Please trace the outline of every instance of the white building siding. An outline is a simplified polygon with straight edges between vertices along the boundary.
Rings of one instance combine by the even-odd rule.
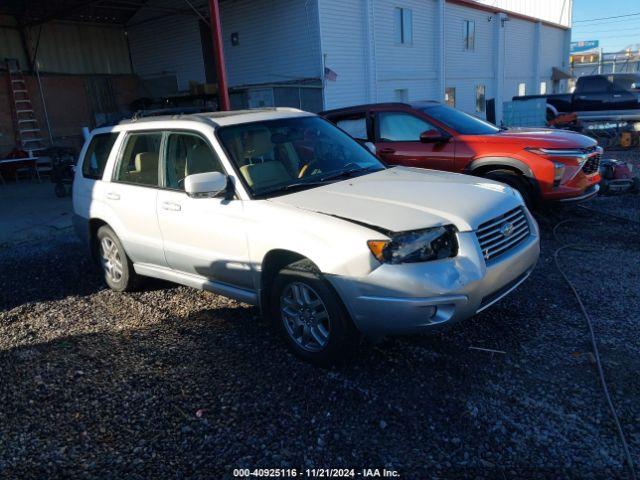
[[[285,0],[260,1],[250,0],[239,0],[232,2],[220,2],[223,39],[229,84],[235,86],[262,83],[281,83],[303,78],[321,78],[322,62],[320,51],[320,39],[318,29],[317,1]],[[238,33],[239,44],[234,47],[231,43],[231,33]]]
[[[494,98],[495,68],[495,19],[491,22],[487,21],[492,15],[487,12],[454,4],[447,4],[445,12],[445,71],[446,75],[445,86],[455,88],[456,96],[456,107],[473,114],[483,116],[485,112],[476,112],[476,86],[485,85],[485,99]],[[474,49],[469,51],[465,50],[463,36],[465,21],[474,21],[476,34]]]
[[[175,75],[177,78],[178,90],[188,90],[190,81],[205,83],[205,72],[199,23],[195,16],[176,15],[151,21],[132,27],[129,31],[129,37],[131,56],[135,72],[143,78],[151,78]]]
[[[552,67],[562,68],[566,69],[566,62],[569,60],[564,58],[564,54],[567,31],[559,28],[543,25],[542,28],[540,58],[540,73],[541,79],[551,79],[552,71]]]
[[[572,6],[573,2],[569,0],[475,0],[479,3],[540,19],[565,26],[571,26]]]
[[[504,99],[508,100],[512,97],[518,95],[518,86],[521,82],[526,84],[526,94],[533,94],[537,93],[537,87],[534,87],[535,22],[512,18],[505,24],[505,70]]]
[[[328,109],[368,102],[368,59],[369,50],[367,43],[368,34],[366,23],[367,13],[366,0],[319,0],[319,16],[322,52],[326,58],[325,66],[337,73],[337,81],[325,81],[325,108]]]
[[[376,98],[371,100],[382,102],[397,101],[397,90],[405,90],[409,101],[434,99],[437,94],[437,76],[436,65],[438,17],[435,0],[376,0],[373,12],[376,68]],[[399,44],[396,39],[394,16],[396,7],[407,9],[412,11],[412,44]]]

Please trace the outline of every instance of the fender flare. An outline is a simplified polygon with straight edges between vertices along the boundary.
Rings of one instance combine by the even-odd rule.
[[[503,167],[509,167],[517,170],[530,179],[535,179],[535,175],[529,166],[524,161],[509,157],[483,157],[474,160],[466,167],[467,173],[472,174],[477,170],[488,166]]]

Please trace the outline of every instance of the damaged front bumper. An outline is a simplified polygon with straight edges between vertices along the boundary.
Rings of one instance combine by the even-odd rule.
[[[538,230],[534,220],[529,216],[531,234],[513,249],[488,262],[484,260],[475,232],[458,233],[459,253],[456,257],[430,262],[394,265],[382,264],[363,279],[332,275],[326,276],[339,294],[357,327],[361,332],[371,335],[400,334],[434,331],[468,318],[492,305],[511,292],[527,279],[536,264],[540,251]]]

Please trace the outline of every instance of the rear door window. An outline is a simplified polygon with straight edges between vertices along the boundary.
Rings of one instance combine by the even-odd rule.
[[[132,133],[127,136],[122,156],[116,172],[116,181],[133,184],[147,186],[159,187],[159,165],[160,149],[162,141],[162,132],[144,132],[142,133]]]
[[[83,160],[82,167],[82,173],[85,178],[96,179],[102,179],[103,173],[112,148],[119,134],[120,133],[106,133],[94,135],[88,147]]]

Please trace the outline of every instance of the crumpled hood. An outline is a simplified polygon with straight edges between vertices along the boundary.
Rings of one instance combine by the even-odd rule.
[[[415,168],[395,167],[382,171],[271,199],[268,201],[354,221],[393,232],[398,232],[451,224],[455,225],[459,231],[475,230],[479,225],[522,204],[516,193],[509,187],[493,181],[471,176]]]

